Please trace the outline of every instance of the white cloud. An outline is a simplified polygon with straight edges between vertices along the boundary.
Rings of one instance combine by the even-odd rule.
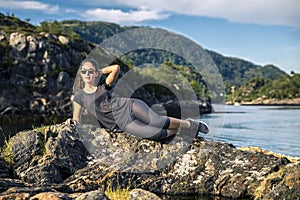
[[[102,21],[107,21],[117,23],[130,23],[139,22],[147,20],[158,20],[168,18],[169,14],[164,13],[154,10],[150,10],[143,8],[136,10],[131,10],[127,12],[123,11],[119,9],[108,9],[96,8],[98,9],[93,9],[85,11],[82,15],[84,17],[89,20]]]
[[[149,10],[159,10],[167,12],[172,12],[180,14],[198,16],[203,16],[217,18],[222,18],[233,22],[250,23],[269,25],[282,25],[300,27],[300,4],[299,0],[228,0],[162,0],[132,0],[128,1],[118,0],[113,1],[125,6],[129,6],[133,8],[145,7]]]
[[[59,6],[57,5],[53,5],[37,2],[39,1],[25,1],[7,0],[0,0],[0,8],[10,9],[21,10],[34,10],[43,11],[49,13],[55,13],[59,10]]]
[[[79,11],[79,13],[83,13],[82,16],[90,20],[102,20],[120,23],[130,23],[148,20],[156,20],[165,19],[173,13],[195,16],[200,16],[225,19],[232,22],[249,23],[268,25],[279,25],[290,26],[300,28],[300,4],[299,0],[130,0],[126,1],[122,0],[90,0],[88,1],[76,0],[70,1],[61,1],[65,8],[66,13],[71,13],[75,10],[80,10],[85,7],[89,7],[91,9],[84,11]],[[33,10],[38,10],[49,13],[58,13],[59,9],[59,5],[53,5],[43,2],[50,2],[45,0],[0,0],[0,8],[8,9]],[[81,9],[79,5],[85,5],[81,7]],[[106,8],[115,8],[113,9],[108,9]]]

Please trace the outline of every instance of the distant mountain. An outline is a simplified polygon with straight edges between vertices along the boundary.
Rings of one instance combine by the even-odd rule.
[[[286,73],[277,67],[273,65],[260,66],[244,60],[242,59],[230,57],[226,57],[216,52],[209,50],[207,50],[208,53],[214,61],[220,71],[227,86],[233,85],[239,87],[246,82],[255,77],[261,77],[273,80],[281,76],[286,75]],[[74,20],[69,20],[60,22],[61,26],[66,30],[72,29],[77,34],[84,39],[90,41],[100,44],[104,40],[114,35],[130,29],[137,28],[136,26],[122,27],[118,24],[103,22],[85,22]],[[174,57],[174,55],[168,54],[164,51],[163,56],[155,56],[162,53],[155,50],[139,50],[135,52],[128,55],[127,61],[131,61],[137,66],[143,63],[159,63],[168,62],[172,61],[173,64],[178,65],[182,65],[186,64],[182,58]],[[160,41],[164,43],[164,38],[155,38]]]
[[[234,86],[239,87],[248,81],[256,77],[260,77],[273,80],[285,75],[287,74],[274,65],[259,66],[261,65],[252,64],[254,63],[242,59],[231,57],[226,57],[220,54],[213,51],[207,50],[207,51],[210,55],[219,69],[222,75],[225,82],[226,83]]]
[[[1,50],[0,57],[0,72],[3,76],[8,77],[15,65],[14,58],[11,58],[13,48],[10,43],[10,34],[18,32],[23,33],[25,37],[23,43],[26,48],[18,53],[26,59],[21,61],[26,63],[26,65],[44,65],[43,61],[36,62],[32,57],[34,55],[39,55],[41,51],[38,51],[34,54],[27,55],[23,53],[28,51],[30,41],[28,40],[30,37],[37,38],[38,41],[42,41],[47,38],[46,46],[57,46],[54,48],[67,49],[73,48],[82,52],[79,58],[83,58],[88,55],[87,46],[94,46],[106,39],[130,29],[139,28],[134,26],[123,27],[117,24],[104,22],[84,22],[76,20],[72,20],[47,22],[41,22],[41,26],[34,26],[29,23],[30,20],[23,21],[13,16],[6,16],[0,13],[0,46]],[[233,85],[237,92],[241,87],[239,98],[244,98],[251,99],[256,98],[263,93],[256,91],[260,87],[249,88],[253,93],[249,96],[245,96],[243,90],[247,92],[248,85],[255,84],[259,84],[256,86],[261,86],[266,83],[271,84],[275,80],[285,81],[279,77],[290,77],[283,71],[273,65],[261,66],[245,60],[237,58],[224,56],[216,52],[209,50],[205,50],[211,57],[217,66],[223,78],[225,85],[227,97],[231,99],[231,90]],[[121,58],[121,61],[130,67],[134,65],[139,66],[145,63],[163,63],[170,67],[179,71],[190,83],[200,96],[207,96],[207,92],[205,88],[205,83],[202,78],[201,74],[189,67],[190,63],[187,63],[185,59],[169,52],[155,49],[139,49],[136,51],[130,52]],[[51,66],[58,72],[64,70],[69,72],[72,77],[74,76],[80,60],[76,60],[76,64],[70,59],[71,68],[57,68],[58,64],[52,63]],[[69,39],[72,46],[63,44],[58,40],[61,35]],[[156,36],[155,40],[164,43],[166,39],[163,34]],[[293,98],[293,93],[289,93],[288,97]],[[174,44],[179,46],[184,44]]]

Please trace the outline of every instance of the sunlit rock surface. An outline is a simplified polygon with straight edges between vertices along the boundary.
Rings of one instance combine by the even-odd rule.
[[[59,124],[41,129],[24,131],[11,138],[2,153],[4,160],[0,161],[1,170],[0,187],[1,195],[20,194],[32,196],[47,192],[60,192],[61,194],[49,193],[63,199],[62,194],[84,194],[93,191],[104,191],[109,187],[114,189],[125,188],[130,190],[138,188],[157,194],[197,194],[214,195],[233,198],[250,198],[265,199],[276,198],[289,199],[298,198],[300,193],[299,181],[300,173],[300,165],[298,160],[292,162],[285,157],[270,155],[257,151],[236,149],[232,144],[210,141],[206,141],[202,139],[195,139],[191,145],[178,136],[172,139],[160,142],[143,139],[132,136],[124,132],[108,132],[103,129],[90,125],[83,125],[77,128]],[[7,163],[7,154],[13,157],[11,163]]]

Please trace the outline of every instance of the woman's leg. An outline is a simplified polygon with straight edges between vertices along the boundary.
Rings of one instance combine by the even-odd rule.
[[[143,138],[153,139],[156,140],[160,140],[165,138],[168,137],[168,130],[151,126],[137,119],[136,119],[131,122],[127,124],[126,125],[124,129],[124,131],[125,131],[133,135]]]
[[[160,140],[177,133],[177,130],[168,130],[171,124],[170,118],[163,116],[159,115],[152,110],[146,103],[140,100],[136,99],[132,99],[133,103],[132,104],[132,113],[135,119],[131,123],[127,124],[125,130],[135,135],[140,137],[153,139]]]
[[[178,129],[179,127],[188,128],[190,127],[190,122],[188,121],[170,117],[163,116],[159,115],[152,110],[146,103],[142,101],[137,99],[133,99],[132,110],[134,117],[144,122],[145,123],[155,127],[169,129]]]
[[[170,121],[170,125],[169,128],[171,129],[186,128],[190,128],[191,125],[189,121],[185,120],[177,119],[178,118],[169,117]]]
[[[133,103],[132,104],[132,111],[134,118],[135,118],[150,126],[156,127],[159,128],[168,128],[170,124],[170,120],[168,117],[159,115],[152,110],[146,103],[140,100],[136,99],[132,99]]]
[[[195,131],[195,133],[201,132],[207,134],[209,131],[207,124],[201,121],[196,121],[191,119],[185,120],[183,120],[175,118],[163,116],[157,114],[144,102],[140,100],[134,99],[133,100],[132,107],[132,111],[133,115],[136,119],[134,120],[139,120],[143,126],[147,125],[150,127],[157,128],[160,130],[166,130],[167,134],[166,138],[167,137],[177,133],[180,128],[187,129],[191,129]],[[151,135],[152,134],[150,132],[149,135]],[[152,135],[154,135],[153,131]]]

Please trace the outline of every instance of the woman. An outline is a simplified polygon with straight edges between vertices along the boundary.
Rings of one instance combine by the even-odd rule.
[[[155,113],[147,104],[142,101],[137,99],[127,98],[113,97],[109,90],[117,79],[120,68],[118,65],[111,65],[98,70],[96,61],[90,59],[85,61],[81,64],[80,71],[80,75],[83,82],[83,89],[79,91],[74,95],[73,104],[73,118],[66,121],[69,124],[80,124],[82,108],[86,108],[88,112],[96,117],[101,125],[110,130],[117,128],[119,128],[124,131],[139,137],[156,140],[160,140],[176,134],[181,129],[193,130],[196,135],[199,132],[208,133],[208,127],[204,122],[200,122],[189,119],[185,120],[181,120],[176,118],[161,116]],[[102,75],[107,75],[104,84],[97,86],[96,81]]]

